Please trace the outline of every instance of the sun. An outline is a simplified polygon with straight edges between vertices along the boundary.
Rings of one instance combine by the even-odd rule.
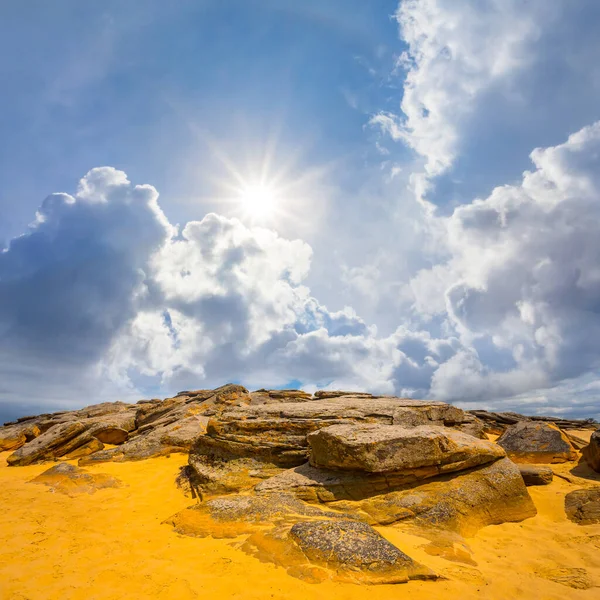
[[[239,199],[245,212],[250,216],[257,219],[265,219],[273,215],[277,204],[277,192],[273,187],[265,184],[249,184],[240,189]]]

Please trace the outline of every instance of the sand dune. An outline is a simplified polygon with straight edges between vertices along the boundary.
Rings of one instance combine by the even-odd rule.
[[[124,486],[73,496],[57,493],[44,486],[29,482],[47,468],[49,464],[15,468],[6,467],[7,452],[0,454],[0,597],[4,600],[100,599],[105,600],[155,598],[161,599],[236,598],[360,599],[372,594],[383,600],[407,596],[413,599],[483,598],[490,599],[534,598],[539,600],[598,599],[600,594],[600,525],[580,526],[567,520],[562,506],[565,494],[584,485],[597,484],[590,472],[579,469],[580,478],[570,473],[573,464],[554,466],[554,470],[571,481],[556,476],[552,485],[529,489],[540,514],[523,522],[488,527],[464,542],[457,542],[452,549],[440,548],[398,526],[379,528],[381,533],[409,555],[448,578],[447,580],[371,587],[334,583],[310,584],[289,576],[284,569],[249,556],[240,549],[241,541],[188,538],[177,534],[161,521],[192,503],[174,486],[174,479],[188,458],[183,455],[126,463],[106,463],[88,468],[90,473],[107,473],[120,479]]]

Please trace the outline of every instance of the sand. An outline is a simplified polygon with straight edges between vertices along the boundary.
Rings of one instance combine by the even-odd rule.
[[[188,458],[182,455],[123,464],[106,463],[87,468],[92,473],[107,473],[120,479],[125,486],[69,497],[29,481],[48,468],[49,464],[18,468],[5,466],[8,453],[0,453],[0,599],[5,600],[95,600],[140,599],[249,598],[348,600],[375,597],[382,600],[409,597],[413,600],[459,599],[600,599],[600,587],[577,589],[554,580],[570,581],[571,585],[600,586],[600,525],[579,526],[567,520],[563,508],[564,495],[574,489],[600,483],[600,478],[580,468],[579,477],[569,473],[574,464],[552,466],[572,481],[556,477],[552,485],[529,489],[540,514],[521,523],[487,527],[461,545],[449,560],[446,552],[431,546],[428,541],[397,527],[378,528],[381,533],[408,554],[449,579],[442,581],[366,587],[328,582],[313,585],[289,576],[283,568],[251,557],[239,548],[241,541],[187,538],[179,535],[161,521],[192,503],[174,484],[175,477]]]

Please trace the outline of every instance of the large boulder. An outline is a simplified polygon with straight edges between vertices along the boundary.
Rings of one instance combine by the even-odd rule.
[[[565,513],[570,520],[582,525],[596,524],[600,523],[600,486],[576,490],[565,495]]]
[[[289,536],[308,560],[313,564],[335,572],[337,581],[347,581],[355,583],[388,584],[404,583],[412,579],[436,579],[434,572],[410,558],[366,523],[343,520],[320,520],[296,523],[291,529]]]
[[[408,473],[430,467],[431,476],[453,471],[463,470],[493,461],[505,456],[504,450],[492,442],[475,438],[467,434],[449,428],[436,426],[420,426],[412,428],[374,424],[362,424],[358,425],[337,425],[326,427],[308,435],[308,440],[310,447],[310,465],[327,469],[373,473]]]
[[[503,447],[511,460],[520,463],[558,463],[576,460],[577,454],[566,436],[556,425],[544,422],[522,421],[508,427],[504,433],[496,442]]]
[[[362,474],[354,472],[330,471],[315,468],[307,464],[287,471],[263,482],[255,487],[256,494],[291,493],[304,501],[334,503],[329,506],[361,515],[372,524],[385,525],[405,520],[422,525],[443,527],[469,536],[485,525],[521,520],[536,515],[536,510],[525,486],[517,466],[506,457],[486,465],[429,479],[403,478],[391,479],[388,474]]]
[[[592,469],[600,473],[600,430],[596,430],[591,436],[589,444],[582,450],[583,457]]]
[[[92,474],[78,467],[63,462],[50,468],[32,480],[31,483],[47,485],[53,492],[57,492],[69,495],[74,495],[83,493],[94,494],[97,490],[107,488],[120,487],[121,482],[111,475],[99,473]]]

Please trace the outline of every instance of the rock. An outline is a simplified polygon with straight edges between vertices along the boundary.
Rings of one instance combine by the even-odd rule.
[[[244,406],[224,411],[219,417],[210,420],[207,427],[207,435],[199,438],[191,453],[196,456],[203,456],[216,460],[247,457],[281,467],[297,466],[308,460],[308,434],[321,428],[336,424],[369,423],[393,424],[409,426],[427,424],[450,426],[460,425],[470,420],[463,411],[442,402],[410,400],[395,398],[373,399],[368,402],[356,397],[343,397],[315,401]]]
[[[239,495],[233,494],[214,498],[205,502],[196,504],[177,513],[164,522],[174,527],[178,533],[194,537],[228,538],[250,533],[258,526],[290,525],[302,518],[329,517],[342,518],[343,514],[325,510],[303,503],[291,494],[282,493],[265,496]]]
[[[312,563],[335,572],[338,580],[345,579],[354,582],[385,584],[404,583],[411,579],[435,579],[436,575],[428,568],[416,562],[393,545],[366,523],[341,520],[321,520],[296,523],[290,530],[290,537],[297,545],[305,557]]]
[[[104,450],[82,458],[79,462],[80,466],[111,461],[119,462],[143,460],[149,458],[168,455],[178,452],[189,452],[196,438],[205,432],[205,422],[202,417],[192,416],[176,422],[169,425],[150,430],[143,435],[134,436],[123,444],[112,449]]]
[[[18,423],[0,428],[0,451],[16,450],[35,438],[39,436],[41,432],[36,421],[27,421],[23,423]]]
[[[600,486],[595,487],[581,489],[568,493],[565,497],[565,510],[567,517],[572,521],[581,525],[600,524]]]
[[[582,451],[584,459],[593,470],[600,473],[600,430],[596,430],[592,435],[589,443]]]
[[[553,472],[551,468],[543,466],[526,464],[518,465],[521,476],[526,486],[532,486],[547,485],[551,483],[553,479]]]
[[[70,460],[73,459],[78,459],[89,455],[104,449],[104,444],[97,439],[93,437],[90,441],[70,452],[69,454],[65,455],[65,458]]]
[[[524,421],[552,423],[562,430],[596,428],[598,423],[591,419],[580,420],[576,419],[566,419],[559,417],[535,416],[531,417],[512,412],[491,412],[483,410],[470,410],[469,413],[475,416],[485,423],[487,427],[503,432],[507,426]]]
[[[580,451],[588,445],[588,442],[584,439],[574,434],[569,431],[564,431],[564,432],[574,449]]]
[[[423,526],[438,526],[469,535],[486,525],[523,520],[536,514],[536,509],[527,491],[517,466],[508,459],[504,458],[492,463],[465,471],[454,473],[423,481],[412,478],[392,480],[385,474],[361,474],[338,471],[326,471],[306,465],[289,470],[257,485],[255,489],[257,494],[292,493],[300,499],[310,502],[335,502],[332,506],[344,510],[353,510],[357,515],[355,503],[349,508],[347,501],[362,501],[359,506],[361,513],[371,524],[386,525],[403,520],[411,521]]]
[[[10,466],[24,466],[45,460],[49,460],[63,456],[73,450],[78,446],[73,447],[72,441],[85,431],[86,427],[80,422],[73,422],[56,425],[17,450],[8,457],[7,461]]]
[[[101,489],[116,487],[120,487],[121,484],[119,480],[107,474],[91,474],[84,470],[70,464],[63,462],[45,471],[30,482],[49,486],[53,491],[69,495],[85,493],[92,494]]]
[[[308,435],[308,440],[310,447],[310,462],[312,466],[328,469],[350,471],[361,471],[369,473],[398,473],[409,474],[414,470],[421,470],[426,467],[431,467],[431,477],[448,472],[466,469],[493,461],[505,456],[504,450],[492,442],[478,439],[464,433],[443,427],[435,426],[422,426],[411,428],[396,426],[373,424],[361,424],[359,425],[337,425],[326,427]]]
[[[129,436],[128,430],[116,427],[107,427],[96,431],[93,435],[96,439],[104,444],[118,445],[127,441]]]
[[[314,393],[314,397],[318,399],[323,399],[336,398],[344,396],[351,396],[357,398],[363,398],[367,399],[372,398],[379,398],[382,396],[374,396],[368,393],[346,391],[334,390],[320,390]]]
[[[508,427],[502,436],[496,442],[505,449],[507,454],[514,462],[523,463],[558,463],[576,460],[577,454],[564,433],[556,426],[551,423],[523,421]]]
[[[313,400],[313,397],[309,394],[301,390],[271,390],[261,389],[250,393],[251,399],[251,405],[257,405],[281,403],[301,402],[305,402]]]

